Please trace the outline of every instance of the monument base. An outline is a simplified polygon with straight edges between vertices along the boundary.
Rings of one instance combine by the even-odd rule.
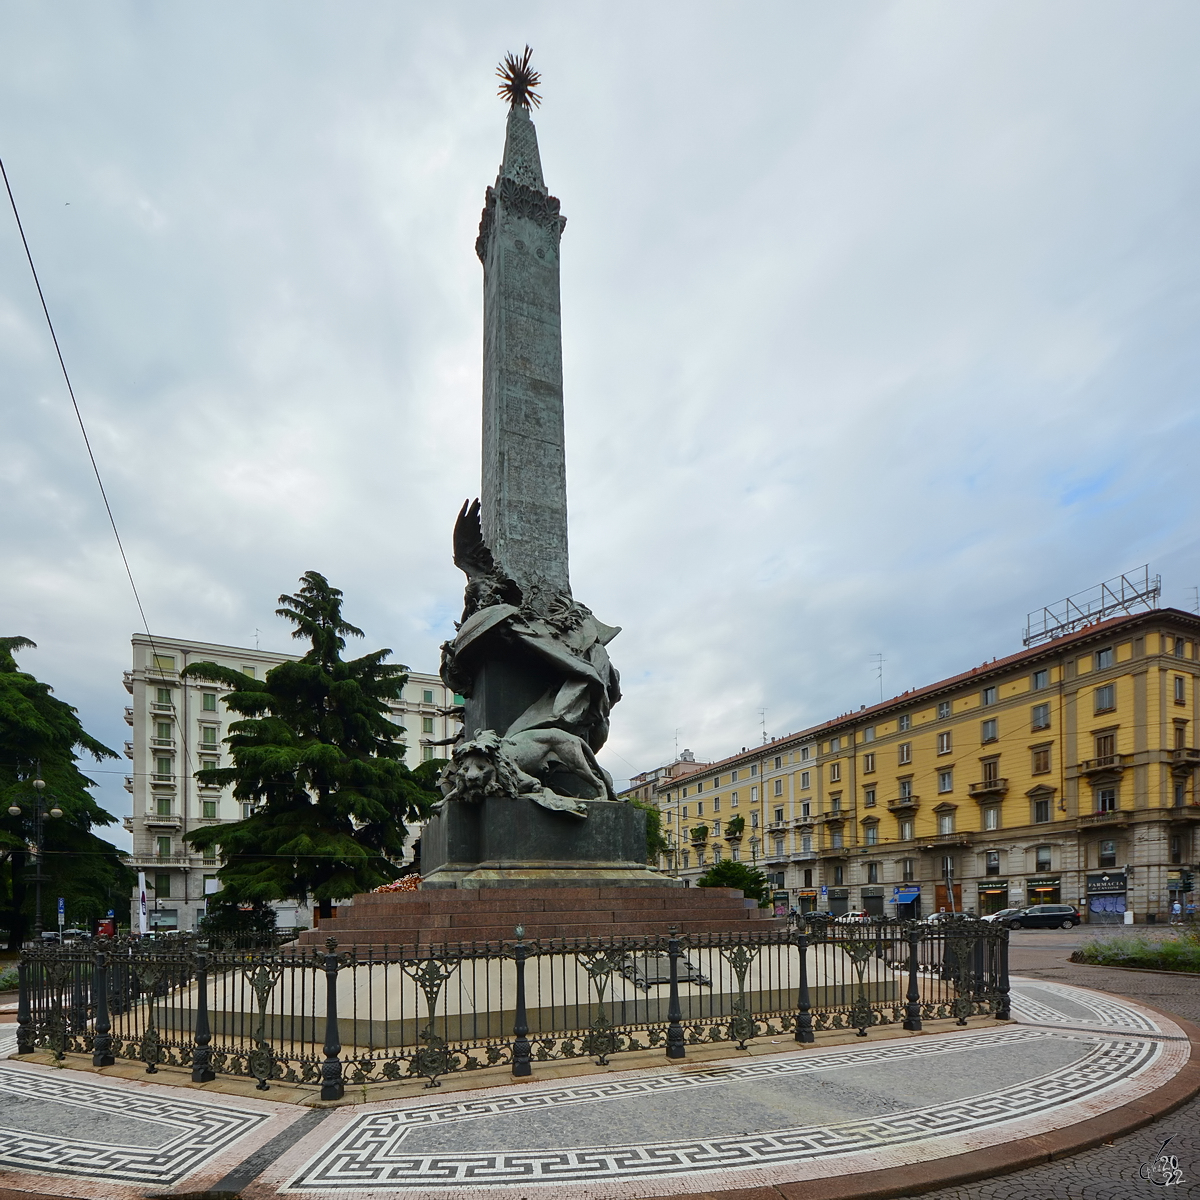
[[[545,809],[527,797],[491,797],[477,804],[449,802],[425,825],[421,841],[422,890],[533,887],[593,888],[598,887],[682,887],[682,881],[671,879],[646,866],[646,813],[631,805],[604,800],[584,800],[587,818]]]

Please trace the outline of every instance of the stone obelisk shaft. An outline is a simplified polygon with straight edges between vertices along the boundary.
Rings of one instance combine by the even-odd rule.
[[[569,592],[558,241],[565,223],[543,180],[535,128],[525,108],[513,107],[508,118],[504,160],[494,188],[489,188],[477,247],[484,269],[482,532],[502,570],[520,585],[529,600]]]

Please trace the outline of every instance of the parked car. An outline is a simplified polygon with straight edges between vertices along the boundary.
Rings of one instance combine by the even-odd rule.
[[[1081,915],[1075,906],[1060,904],[1042,904],[1024,908],[1016,915],[1009,918],[1007,922],[1010,929],[1035,928],[1058,928],[1069,929],[1081,923]]]
[[[834,919],[836,923],[855,924],[866,923],[871,920],[870,915],[864,911],[853,911],[839,916]]]
[[[920,919],[925,924],[944,922],[950,920],[959,920],[969,915],[959,911],[940,910]]]
[[[1014,908],[1006,908],[992,914],[985,915],[981,919],[987,921],[998,921],[1002,923],[1007,923],[1018,916],[1023,910],[1018,907]]]

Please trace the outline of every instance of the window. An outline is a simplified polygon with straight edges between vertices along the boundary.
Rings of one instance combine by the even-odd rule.
[[[998,740],[998,722],[995,718],[986,720],[981,723],[981,743],[987,743]]]
[[[908,731],[911,727],[911,716],[907,714],[899,716],[898,721],[898,731],[903,732]]]
[[[813,848],[812,843],[812,834],[803,834],[801,837],[801,848],[803,853],[811,853]]]
[[[784,819],[784,810],[781,806],[774,809],[774,815],[773,819],[776,824],[782,823]]]
[[[172,812],[172,798],[168,796],[166,797],[157,797],[155,802],[156,804],[156,815],[161,816],[170,816]]]
[[[1113,649],[1111,647],[1095,651],[1095,669],[1099,671],[1112,667],[1114,659]]]
[[[951,856],[942,856],[941,861],[941,873],[942,877],[949,880],[952,879],[955,873],[955,859]]]
[[[714,778],[711,782],[714,789],[719,788],[720,784],[720,776]]]
[[[1174,782],[1173,801],[1175,807],[1183,807],[1186,802],[1186,783],[1179,781]]]
[[[903,841],[911,840],[913,835],[913,824],[912,820],[907,818],[899,821],[899,839]]]
[[[811,748],[808,745],[801,748],[800,756],[802,761],[809,761]]]
[[[938,793],[948,793],[953,791],[953,775],[952,770],[947,769],[938,772]]]
[[[1101,760],[1114,758],[1115,753],[1115,733],[1106,733],[1095,736],[1095,757]]]
[[[840,828],[831,829],[831,848],[839,849],[843,847],[843,832]]]
[[[153,668],[160,671],[174,671],[176,660],[174,656],[168,655],[161,655],[155,654],[152,658]]]
[[[870,743],[874,741],[876,736],[876,730],[874,726],[866,727],[863,731],[862,739],[864,743]]]
[[[154,887],[156,900],[171,899],[171,875],[167,873],[156,873]]]
[[[1169,842],[1169,857],[1172,864],[1182,864],[1182,839],[1179,834],[1170,835]]]
[[[831,808],[831,812],[836,814],[836,813],[840,812],[841,793],[836,793],[831,795],[830,800]]]
[[[203,726],[201,729],[201,741],[203,745],[210,746],[215,746],[217,743],[217,728],[212,726]]]
[[[773,761],[773,767],[777,770],[781,769],[782,765],[782,756],[776,756]]]
[[[252,802],[243,802],[241,805],[242,820],[248,820],[253,814],[254,810],[254,806]]]
[[[808,790],[811,786],[811,771],[801,771],[801,790]]]
[[[720,797],[714,797],[712,804],[712,809],[714,813],[719,812],[720,810]]]
[[[1050,708],[1049,704],[1034,705],[1031,711],[1031,727],[1035,730],[1041,730],[1050,728]]]
[[[731,857],[732,861],[740,861],[740,847],[736,844],[731,847]]]
[[[982,705],[987,706],[994,705],[997,701],[997,688],[993,686],[982,688],[981,699]]]
[[[702,847],[697,849],[696,855],[697,859],[697,866],[700,867],[705,865],[705,851]]]
[[[721,835],[721,823],[718,819],[713,822],[711,833],[714,838],[719,838]]]
[[[774,855],[776,858],[780,858],[784,856],[784,840],[781,836],[774,839]]]
[[[422,734],[432,734],[434,731],[434,719],[431,717],[422,717]]]
[[[217,807],[218,809],[217,801],[213,800],[202,800],[202,816],[206,819],[216,819],[218,815]]]
[[[777,778],[774,782],[774,796],[780,796],[783,794],[783,781],[781,778]]]
[[[952,735],[949,731],[937,734],[937,753],[941,755],[952,753]]]
[[[879,864],[873,862],[868,864],[867,869],[867,881],[870,885],[879,883]]]
[[[909,742],[899,744],[898,751],[898,761],[899,765],[904,765],[912,763],[912,744]]]
[[[749,771],[750,776],[752,777],[756,776],[758,772],[758,768],[757,764],[751,764]]]
[[[690,852],[687,848],[682,851],[683,868],[687,870],[690,866]]]
[[[952,709],[952,705],[950,701],[938,702],[937,711],[937,715],[938,719],[948,719],[951,715]]]
[[[869,752],[863,755],[863,770],[864,774],[873,774],[876,768],[875,763],[875,752]]]
[[[899,797],[902,799],[910,799],[912,796],[912,783],[911,779],[906,779],[898,781],[899,791]]]
[[[1037,774],[1045,774],[1051,770],[1051,748],[1046,745],[1032,748],[1032,773]]]
[[[432,761],[435,756],[435,747],[427,745],[422,747],[422,761]]]
[[[911,858],[906,858],[901,860],[901,873],[902,881],[907,882],[912,882],[915,878],[915,860]]]
[[[1103,840],[1099,843],[1098,852],[1098,866],[1102,868],[1109,867],[1115,867],[1116,863],[1116,844],[1115,840]]]
[[[688,795],[688,788],[684,787],[681,792],[682,797],[686,798]]]
[[[834,878],[833,882],[835,886],[840,886],[844,884],[844,868],[841,866],[834,866]]]
[[[1177,636],[1174,640],[1174,657],[1181,659],[1185,657],[1185,640]]]
[[[1036,870],[1040,872],[1044,871],[1048,871],[1052,869],[1052,860],[1051,847],[1047,845],[1036,846],[1035,852],[1036,864]]]
[[[946,835],[954,832],[954,819],[955,815],[952,813],[939,813],[937,819],[937,826],[939,835]]]
[[[248,665],[242,665],[241,672],[248,677],[252,679],[255,678],[255,670],[254,666]]]
[[[869,808],[876,806],[876,790],[874,787],[864,788],[864,806]]]
[[[686,819],[688,816],[688,806],[684,805],[682,808],[682,818]]]
[[[434,691],[431,689],[423,689],[422,698],[423,703],[430,704],[434,703]]]
[[[168,741],[172,740],[172,727],[171,723],[161,721],[156,723],[156,736],[159,741]]]
[[[217,707],[217,694],[207,692],[202,694],[202,711],[215,712]]]
[[[1094,692],[1095,713],[1110,711],[1115,708],[1115,684],[1108,684],[1101,687],[1097,687]]]
[[[832,783],[841,781],[841,763],[839,762],[830,763],[830,782]]]
[[[155,760],[156,764],[156,777],[162,780],[170,780],[173,776],[173,760],[168,757],[160,757]]]
[[[810,801],[806,800],[802,802],[801,809],[801,816],[806,819],[811,817],[811,805]]]
[[[1033,671],[1032,680],[1032,690],[1040,690],[1045,689],[1049,683],[1049,672],[1045,669]]]
[[[992,850],[985,853],[985,874],[989,876],[995,876],[999,875],[1000,870],[999,851]]]
[[[168,836],[161,836],[156,839],[157,855],[161,858],[169,858],[172,853],[172,839]]]
[[[751,812],[751,828],[756,830],[759,826],[759,812],[756,810]]]
[[[751,802],[757,802],[758,798],[758,788],[759,787],[755,786],[750,789],[750,798]]]
[[[1000,808],[992,805],[983,810],[984,826],[984,830],[996,830],[1000,828]]]
[[[813,873],[812,869],[804,869],[804,885],[805,889],[813,887]]]
[[[1115,788],[1101,788],[1096,790],[1095,797],[1095,812],[1111,812],[1117,809]]]
[[[172,696],[171,689],[167,688],[156,688],[156,703],[164,705],[172,704]]]
[[[220,760],[216,758],[202,758],[200,761],[200,770],[209,770],[218,768],[220,764]]]
[[[739,807],[739,797],[736,791],[731,794],[730,799],[730,803],[731,807]]]
[[[739,774],[737,770],[732,770],[730,778],[731,783],[738,781]]]
[[[1174,731],[1174,746],[1177,750],[1186,748],[1186,724],[1182,722],[1177,722]]]
[[[833,737],[830,741],[830,751],[834,753],[840,751],[841,745],[841,741],[840,737]]]
[[[704,785],[703,781],[698,781],[696,785],[696,790],[697,794],[702,793]]]
[[[864,827],[865,844],[874,846],[878,843],[878,826],[874,822]],[[869,881],[874,883],[874,880]]]
[[[1183,676],[1174,676],[1174,700],[1176,704],[1185,704],[1186,700],[1185,681]]]
[[[1048,823],[1051,819],[1050,803],[1049,799],[1039,799],[1034,801],[1033,808],[1033,817],[1034,823]]]
[[[995,784],[999,778],[999,761],[997,757],[985,760],[981,760],[981,766],[983,774],[983,782],[991,784]]]
[[[696,807],[696,813],[697,817],[703,817],[704,811],[704,807],[703,802],[697,802]]]

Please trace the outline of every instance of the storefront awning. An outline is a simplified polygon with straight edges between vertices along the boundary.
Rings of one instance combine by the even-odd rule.
[[[902,904],[912,902],[920,897],[920,888],[900,889],[894,897],[894,902]]]

